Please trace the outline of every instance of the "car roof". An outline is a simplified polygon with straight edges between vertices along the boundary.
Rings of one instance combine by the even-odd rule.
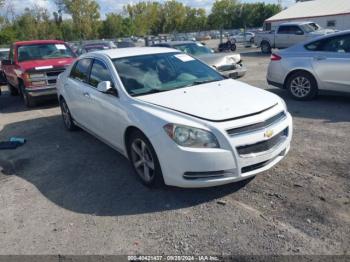
[[[166,53],[179,52],[178,50],[170,48],[160,47],[127,47],[129,48],[125,48],[117,49],[119,48],[92,52],[82,56],[80,57],[90,56],[95,54],[96,55],[102,55],[107,56],[112,59],[119,58],[135,56],[146,55],[157,54]]]
[[[32,40],[30,41],[20,41],[13,43],[16,45],[26,45],[43,44],[64,44],[65,42],[61,40]]]
[[[0,48],[0,51],[9,51],[11,49],[7,48]]]

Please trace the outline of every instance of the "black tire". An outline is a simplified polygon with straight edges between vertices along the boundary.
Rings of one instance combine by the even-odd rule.
[[[230,50],[233,52],[236,51],[236,47],[237,48],[235,43],[231,44]]]
[[[157,155],[152,145],[145,135],[141,131],[135,130],[130,135],[127,142],[127,147],[129,159],[132,167],[135,173],[141,182],[146,186],[150,188],[158,188],[164,186],[164,181],[161,169]],[[135,145],[137,149],[139,143],[142,148],[142,141],[146,147],[146,151],[137,153],[134,148]],[[146,169],[148,169],[148,179],[145,178]],[[154,169],[152,169],[152,165],[147,165],[152,161]],[[141,162],[143,164],[136,165]],[[144,175],[140,174],[143,173]]]
[[[254,38],[253,36],[250,40],[250,43],[253,44],[254,44]]]
[[[19,92],[18,91],[15,87],[8,83],[8,88],[10,92],[11,96],[18,96]]]
[[[299,71],[294,73],[289,76],[286,82],[286,87],[290,95],[293,99],[303,101],[310,100],[316,97],[318,92],[317,82],[316,81],[314,77],[310,73],[303,71]]]
[[[264,41],[262,42],[261,43],[261,52],[265,54],[270,54],[271,52],[271,46],[269,42],[265,41]]]
[[[19,87],[23,101],[26,107],[34,107],[36,105],[36,101],[35,98],[31,97],[26,91],[22,82],[20,82],[19,85]]]
[[[78,128],[75,124],[70,112],[69,108],[65,100],[63,99],[61,99],[60,102],[61,113],[64,124],[68,131],[74,131],[78,129]]]

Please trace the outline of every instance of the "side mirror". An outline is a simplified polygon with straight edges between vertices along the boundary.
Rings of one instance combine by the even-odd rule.
[[[295,34],[298,35],[303,35],[305,33],[303,31],[299,30],[298,31],[297,30]]]
[[[6,59],[2,60],[1,59],[1,64],[4,65],[11,65],[14,63],[10,60]]]
[[[108,94],[112,94],[117,95],[117,92],[116,91],[112,86],[110,81],[104,81],[100,82],[97,86],[97,90],[100,92]]]

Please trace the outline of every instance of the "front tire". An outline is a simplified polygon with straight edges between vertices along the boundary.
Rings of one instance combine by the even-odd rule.
[[[63,98],[60,102],[60,105],[62,116],[63,121],[66,128],[70,131],[74,131],[78,129],[76,125],[75,126],[74,121],[72,117],[69,109],[67,104]]]
[[[10,92],[10,95],[13,96],[18,96],[19,92],[18,91],[15,87],[8,83],[7,85]]]
[[[29,107],[34,107],[36,104],[36,102],[34,98],[29,95],[26,91],[24,86],[23,83],[19,83],[19,88],[24,102],[25,106],[31,108]]]
[[[305,101],[306,100],[310,100],[316,97],[318,90],[317,83],[315,79],[311,74],[306,72],[300,71],[301,72],[296,72],[289,76],[286,83],[286,86],[288,90],[291,97],[297,100]]]
[[[134,170],[138,177],[144,185],[151,188],[160,187],[164,185],[163,177],[160,165],[155,151],[152,145],[145,135],[142,132],[135,130],[130,136],[128,140],[128,153],[130,161]]]

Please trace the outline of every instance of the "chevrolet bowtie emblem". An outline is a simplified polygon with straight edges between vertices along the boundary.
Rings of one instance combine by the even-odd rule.
[[[273,134],[274,133],[273,130],[267,130],[266,132],[265,130],[264,137],[270,138]]]

